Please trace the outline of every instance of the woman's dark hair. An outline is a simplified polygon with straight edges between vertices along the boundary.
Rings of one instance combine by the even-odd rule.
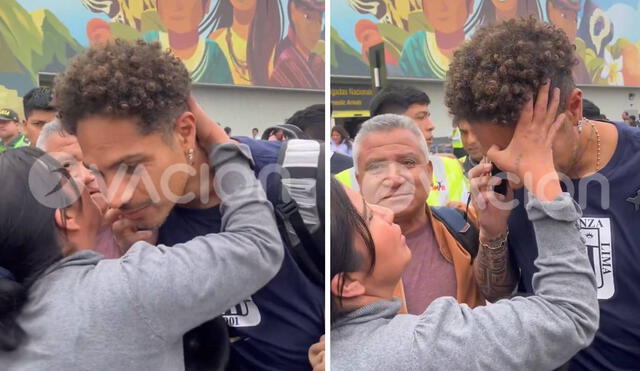
[[[69,196],[60,191],[66,181],[74,184],[69,175],[59,163],[37,148],[25,147],[6,151],[0,154],[0,173],[2,177],[0,184],[0,247],[0,266],[9,271],[14,279],[0,278],[0,350],[9,351],[16,349],[26,335],[16,322],[15,319],[26,299],[28,287],[52,264],[62,258],[62,249],[54,217],[56,207],[47,206],[41,202],[44,195],[47,205],[59,204],[62,209],[70,203]],[[63,224],[65,220],[63,212]]]
[[[367,271],[371,272],[375,266],[376,259],[374,242],[365,220],[352,204],[343,187],[335,178],[331,177],[330,183],[331,203],[331,235],[330,239],[331,259],[330,277],[332,278],[341,273],[355,272],[361,269],[364,259],[363,255],[355,247],[355,242],[358,237],[362,238],[371,262]],[[340,278],[338,285],[339,295],[331,294],[331,323],[339,318],[344,311],[341,310],[342,304],[341,298],[345,282]]]
[[[488,24],[492,24],[496,22],[496,8],[492,0],[480,0],[482,1],[477,10],[471,17],[473,18],[468,21],[468,25],[477,26],[483,26]],[[541,19],[541,9],[538,0],[518,0],[517,2],[516,17],[524,17],[531,16],[539,20]]]
[[[282,36],[282,26],[283,12],[279,0],[257,0],[256,5],[255,14],[249,32],[249,36],[247,42],[247,63],[251,80],[254,85],[267,85],[269,80],[269,72],[272,61],[272,57],[277,45],[280,41]],[[213,24],[213,29],[227,28],[231,27],[233,20],[233,6],[230,0],[220,0],[215,6],[211,20]]]
[[[349,135],[346,130],[346,129],[339,125],[336,125],[332,128],[331,133],[336,132],[337,132],[341,135],[342,139],[340,144],[344,143],[345,143],[345,141],[350,148],[351,144],[349,140]]]

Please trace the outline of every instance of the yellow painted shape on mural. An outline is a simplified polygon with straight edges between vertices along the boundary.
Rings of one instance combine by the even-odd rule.
[[[23,100],[18,94],[17,90],[9,89],[3,85],[0,85],[0,106],[3,108],[8,108],[16,112],[21,119],[24,118],[23,105]]]
[[[437,65],[445,71],[447,71],[450,63],[450,59],[441,52],[437,44],[435,33],[431,32],[426,32],[426,42],[427,46],[425,49],[425,54],[428,50],[430,53],[431,58],[435,61]],[[424,56],[428,60],[428,56]]]
[[[0,37],[4,38],[7,47],[10,53],[28,69],[33,73],[34,56],[38,55],[42,55],[42,37],[30,14],[19,4],[14,0],[2,0],[2,11],[0,11]],[[3,54],[7,50],[3,48]]]

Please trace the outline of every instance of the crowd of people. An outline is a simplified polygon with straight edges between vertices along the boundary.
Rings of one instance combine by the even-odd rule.
[[[454,55],[445,80],[445,104],[456,126],[454,155],[432,154],[430,148],[434,125],[429,118],[430,101],[426,94],[412,87],[395,85],[381,89],[373,98],[370,106],[371,118],[362,124],[352,143],[353,167],[337,174],[331,181],[331,365],[333,370],[443,369],[632,370],[640,366],[640,322],[634,313],[640,302],[640,293],[634,283],[639,279],[640,237],[633,229],[640,221],[640,178],[634,166],[640,162],[640,132],[629,122],[611,122],[576,87],[572,70],[576,63],[574,47],[561,28],[523,17],[479,29]],[[446,169],[439,177],[437,168]]]
[[[0,156],[0,172],[4,180],[0,186],[0,364],[2,370],[45,369],[266,370],[311,369],[311,361],[324,370],[324,299],[322,282],[309,274],[297,249],[307,248],[306,243],[324,248],[324,222],[316,218],[310,241],[294,242],[284,233],[288,220],[279,213],[282,207],[273,182],[259,178],[284,155],[293,162],[296,146],[320,148],[324,138],[324,105],[313,105],[295,112],[282,126],[292,126],[298,135],[273,141],[257,140],[256,128],[252,137],[230,137],[230,129],[213,122],[190,94],[192,81],[184,65],[157,43],[116,41],[92,48],[72,61],[56,79],[53,91],[41,87],[24,96],[25,119],[21,125],[14,110],[0,109],[0,138],[5,146]],[[313,256],[312,263],[324,266],[324,257]],[[289,207],[287,217],[301,213]]]

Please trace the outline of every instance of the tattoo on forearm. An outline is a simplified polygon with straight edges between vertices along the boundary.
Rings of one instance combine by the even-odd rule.
[[[481,247],[474,263],[474,273],[478,284],[482,292],[489,301],[494,301],[509,296],[512,292],[517,282],[516,274],[510,262],[506,243],[503,247],[495,250]]]

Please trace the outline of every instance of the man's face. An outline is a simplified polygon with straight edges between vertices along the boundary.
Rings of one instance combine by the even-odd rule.
[[[178,134],[174,133],[169,134],[155,133],[144,135],[139,132],[136,118],[111,118],[103,116],[90,116],[78,121],[77,137],[83,152],[85,164],[95,167],[106,181],[106,193],[110,208],[120,209],[127,219],[135,221],[139,229],[150,229],[159,227],[164,221],[175,204],[184,196],[186,184],[189,176],[186,172],[186,157],[184,149],[178,142]]]
[[[465,150],[473,161],[478,162],[482,159],[483,155],[482,149],[468,122],[464,121],[459,121],[458,126],[460,131],[461,139],[463,146]]]
[[[254,130],[256,129],[252,130],[252,134],[254,137],[258,135],[258,130]]]
[[[296,38],[296,42],[300,44],[304,50],[309,51],[313,49],[320,39],[322,27],[323,12],[313,8],[300,4],[295,1],[290,1],[291,13],[291,21],[294,27]]]
[[[30,142],[31,146],[35,146],[43,126],[47,123],[54,120],[57,114],[57,111],[33,110],[29,116],[24,122],[24,129],[25,135]]]
[[[204,16],[205,11],[209,7],[210,1],[203,2],[202,0],[157,0],[157,11],[161,21],[168,30],[175,33],[188,33],[198,29],[198,27]]]
[[[89,194],[102,213],[106,212],[107,206],[107,200],[101,192],[97,181],[93,173],[84,166],[82,151],[76,137],[69,134],[60,134],[56,133],[49,136],[44,144],[48,154],[59,162],[70,174],[79,186],[84,186],[87,190]]]
[[[561,173],[568,174],[572,167],[575,163],[578,145],[578,136],[569,123],[565,121],[560,128],[557,133],[552,146],[555,169]],[[484,153],[493,145],[497,145],[498,149],[505,149],[509,144],[516,128],[497,124],[480,122],[471,124],[474,133]]]
[[[16,121],[0,120],[0,139],[4,142],[10,140],[18,135],[18,127]],[[4,143],[7,144],[9,143]]]
[[[449,34],[462,30],[469,14],[469,9],[467,9],[467,4],[468,0],[422,0],[423,13],[429,24],[438,32]]]
[[[570,41],[572,42],[576,39],[577,31],[577,10],[569,9],[555,5],[553,0],[547,0],[547,9],[549,21],[553,24],[561,28],[567,35]]]
[[[357,160],[358,170],[357,179],[364,198],[367,202],[391,209],[399,219],[425,212],[425,204],[431,185],[431,164],[427,162],[418,138],[408,130],[402,129],[395,129],[387,132],[378,132],[367,135],[361,143]]]
[[[404,115],[412,119],[420,129],[424,136],[430,149],[433,142],[433,135],[435,127],[431,120],[431,114],[428,105],[420,104],[413,104],[405,111]]]

